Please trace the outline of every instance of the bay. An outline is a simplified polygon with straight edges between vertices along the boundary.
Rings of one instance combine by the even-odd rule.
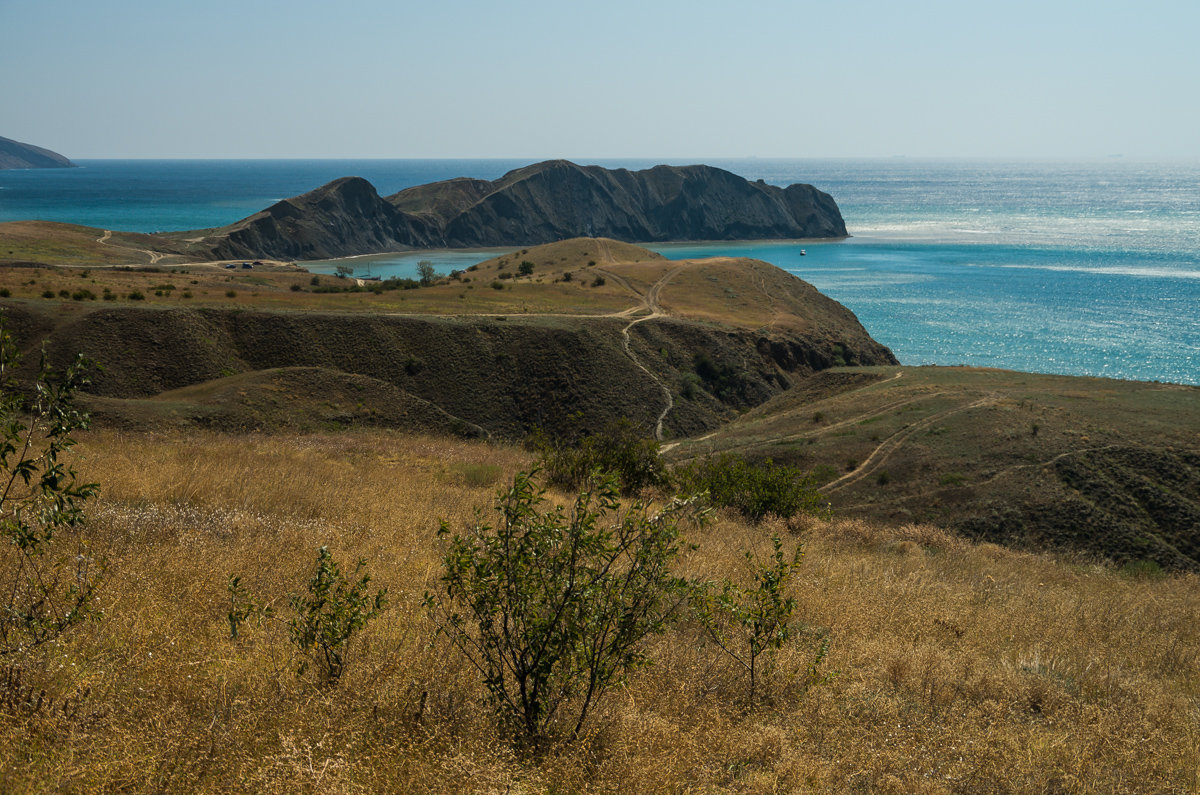
[[[670,258],[716,255],[757,257],[791,271],[850,308],[877,339],[890,347],[904,364],[962,364],[1044,372],[1200,384],[1200,161],[1156,162],[1115,159],[1100,162],[720,159],[705,162],[778,185],[807,181],[835,196],[853,237],[841,242],[734,242],[650,245]],[[81,161],[81,169],[0,171],[0,221],[38,218],[132,231],[161,231],[221,226],[283,199],[349,174],[366,177],[385,195],[412,185],[458,176],[494,179],[530,160],[269,160],[265,161]],[[462,269],[499,251],[414,252],[348,261],[361,274],[412,276],[419,260],[431,260],[439,270]],[[610,167],[646,168],[661,160],[582,161]],[[337,263],[308,263],[315,272],[332,272]]]

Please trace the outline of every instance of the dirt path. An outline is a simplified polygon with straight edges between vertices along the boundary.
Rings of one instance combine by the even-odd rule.
[[[796,440],[821,435],[826,432],[857,423],[881,415],[901,406],[909,404],[929,396],[924,395],[919,397],[903,399],[886,404],[882,407],[863,414],[855,415],[839,422],[798,433],[784,435],[771,438],[776,442]],[[904,375],[901,371],[886,379],[863,386],[845,394],[851,394],[873,388],[899,379]],[[719,434],[726,426],[722,426],[703,436],[688,440],[691,443],[703,442]],[[757,442],[748,442],[744,444],[731,446],[725,449],[729,451],[756,446]],[[660,449],[664,453],[678,446],[683,442],[671,442]],[[788,413],[800,413],[800,408]]]
[[[1012,474],[1020,470],[1041,468],[1050,466],[1065,458],[1079,454],[1119,449],[1120,445],[1104,445],[1104,446],[1073,449],[1055,456],[1045,461],[1034,463],[1014,465],[997,471],[990,477],[985,480],[979,482],[978,486],[986,486],[1007,475]]]
[[[892,454],[902,447],[905,442],[919,431],[949,416],[976,408],[995,404],[999,398],[989,396],[968,404],[943,411],[917,421],[882,441],[855,470],[825,485],[821,490],[823,494],[828,494],[860,480],[868,475]]]
[[[650,313],[632,320],[622,329],[623,343],[625,351],[639,368],[646,372],[659,386],[667,403],[657,419],[655,429],[655,439],[661,442],[663,437],[663,422],[674,406],[673,396],[669,388],[658,376],[642,363],[632,351],[629,331],[634,325],[649,320],[666,316],[658,302],[663,287],[687,266],[681,265],[668,272],[652,285],[645,298],[645,304]]]
[[[752,266],[757,281],[759,289],[767,300],[769,305],[770,313],[770,319],[766,327],[768,331],[774,330],[777,324],[780,313],[777,302],[767,289],[766,278],[755,262]]]
[[[98,243],[125,250],[143,254],[148,257],[150,266],[156,264],[163,259],[172,255],[144,249],[121,245],[110,242],[112,235],[112,230],[104,230],[102,236],[96,239]]]
[[[657,418],[655,428],[655,438],[660,442],[663,437],[663,422],[674,406],[673,396],[669,388],[662,379],[646,366],[632,350],[630,330],[634,325],[649,320],[666,316],[658,302],[663,287],[676,275],[687,266],[681,265],[666,273],[650,287],[645,296],[641,296],[626,280],[607,271],[604,272],[626,288],[643,299],[643,305],[623,314],[627,317],[637,311],[645,310],[649,313],[633,319],[622,329],[623,347],[627,356],[661,388],[666,405]]]

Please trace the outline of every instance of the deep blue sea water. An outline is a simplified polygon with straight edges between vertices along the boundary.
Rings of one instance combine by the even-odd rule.
[[[780,185],[807,181],[835,196],[853,238],[835,243],[728,243],[651,246],[674,259],[711,254],[754,256],[788,269],[852,309],[871,333],[907,364],[967,364],[1020,370],[1200,384],[1200,161],[1161,163],[1116,159],[1100,162],[1017,162],[885,160],[745,160],[707,160],[748,178]],[[279,161],[81,161],[82,169],[0,171],[0,221],[38,218],[130,231],[161,231],[219,226],[344,175],[364,176],[384,195],[412,185],[461,175],[493,179],[529,160],[389,160]],[[419,260],[430,259],[442,270],[465,267],[496,252],[426,252],[351,261],[357,269],[383,275],[412,275]],[[662,160],[587,161],[610,167],[644,168]],[[312,268],[333,272],[329,263]]]

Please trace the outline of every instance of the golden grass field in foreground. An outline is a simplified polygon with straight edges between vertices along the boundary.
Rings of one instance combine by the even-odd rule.
[[[770,702],[746,712],[743,677],[685,622],[651,643],[649,666],[601,702],[581,742],[526,759],[495,728],[475,672],[433,634],[419,601],[437,575],[437,520],[461,527],[528,458],[521,449],[383,433],[297,436],[129,435],[89,434],[76,449],[81,474],[103,485],[87,530],[111,563],[100,601],[105,616],[17,663],[22,681],[45,691],[52,707],[0,706],[0,791],[459,792],[463,791],[766,792],[1186,792],[1200,785],[1199,581],[1191,575],[1138,581],[1104,567],[965,543],[927,526],[882,527],[855,520],[805,523],[807,554],[794,589],[803,622],[832,641],[825,668],[838,676],[806,692],[798,683],[816,648],[812,633],[782,652],[769,683]],[[226,578],[239,572],[252,592],[285,602],[287,592],[302,589],[318,547],[325,543],[344,564],[362,555],[377,583],[390,589],[390,608],[364,631],[341,685],[328,692],[297,676],[287,634],[267,624],[228,639]],[[688,576],[715,578],[740,573],[743,548],[767,554],[771,530],[724,517],[688,537],[700,547],[680,564]],[[74,695],[72,717],[62,717],[56,705]]]

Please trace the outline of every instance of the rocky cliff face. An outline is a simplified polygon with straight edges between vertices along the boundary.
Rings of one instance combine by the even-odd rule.
[[[59,168],[69,168],[75,166],[70,160],[62,155],[52,151],[6,138],[0,137],[0,169]]]
[[[303,195],[284,200],[237,223],[212,232],[202,243],[208,255],[216,259],[259,258],[284,259],[315,259],[402,250],[420,244],[431,236],[420,219],[400,212],[380,197],[370,183],[358,177],[344,177]]]
[[[627,241],[835,238],[848,234],[834,199],[809,185],[793,185],[783,189],[760,182],[750,182],[727,171],[703,165],[681,167],[659,166],[641,171],[616,170],[552,160],[511,172],[497,181],[457,179],[415,187],[382,199],[365,179],[343,178],[302,196],[289,199],[237,223],[208,233],[196,244],[196,253],[214,258],[314,259],[430,247],[471,247],[535,245],[577,236],[606,237]]]

